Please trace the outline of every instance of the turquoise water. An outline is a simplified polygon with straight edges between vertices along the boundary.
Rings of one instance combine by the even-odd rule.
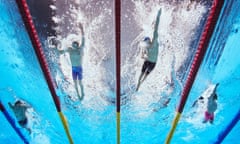
[[[203,144],[213,143],[229,123],[240,108],[240,84],[240,61],[238,57],[240,41],[240,17],[239,12],[240,4],[239,0],[230,0],[225,3],[223,11],[203,62],[198,73],[181,118],[172,139],[171,143],[175,144],[190,143]],[[22,133],[29,139],[30,143],[37,144],[57,144],[68,143],[68,140],[57,112],[52,98],[35,54],[14,1],[0,0],[0,6],[1,10],[0,17],[0,41],[1,45],[0,52],[1,59],[0,64],[0,100],[14,119],[14,115],[7,105],[7,102],[13,102],[19,98],[24,100],[34,107],[28,111],[29,120],[33,133],[29,136],[24,129],[19,128]],[[106,88],[108,83],[108,79],[104,77],[100,77],[103,81],[98,80],[100,74],[108,71],[114,73],[114,66],[105,66],[110,63],[99,64],[98,62],[96,68],[100,68],[97,73],[88,66],[85,70],[85,77],[90,79],[84,81],[86,85],[86,98],[81,103],[74,99],[70,99],[65,95],[59,92],[62,110],[68,121],[70,130],[74,143],[93,144],[112,144],[116,143],[116,106],[107,100],[115,95],[112,93],[110,88]],[[162,92],[157,91],[158,82],[158,75],[162,75],[164,70],[168,73],[168,65],[172,66],[172,62],[163,65],[163,60],[158,61],[165,69],[161,69],[160,74],[153,72],[149,79],[153,77],[157,80],[153,81],[145,81],[150,87],[143,85],[142,91],[135,94],[130,93],[127,99],[123,99],[123,103],[121,109],[121,143],[126,144],[151,144],[164,143],[166,137],[170,129],[172,121],[175,115],[175,109],[180,99],[179,94],[184,84],[184,71],[179,72],[172,70],[181,76],[173,78],[176,88],[173,93],[169,95],[172,99],[168,107],[161,108],[161,102],[158,98],[166,91]],[[201,123],[203,113],[195,113],[191,105],[204,90],[208,86],[210,82],[214,83],[219,82],[218,95],[218,109],[215,116],[215,120],[213,125]],[[210,7],[197,5],[196,11],[202,14],[195,15],[202,19],[195,24],[196,28],[193,38],[189,41],[187,35],[181,32],[179,25],[184,22],[190,29],[192,25],[185,21],[177,21],[175,33],[177,36],[182,35],[177,39],[170,39],[171,42],[179,41],[175,48],[181,48],[179,45],[187,43],[196,48],[194,39],[198,40],[198,37],[203,25],[202,24],[206,15],[206,9]],[[2,112],[0,115],[0,143],[20,144],[23,143],[6,119]],[[93,26],[86,30],[88,38],[88,46],[91,47],[92,43],[90,43],[91,38],[96,38],[97,48],[106,46],[98,41],[100,37],[93,37],[94,34],[102,35],[102,31],[94,33],[99,25],[99,21],[104,24],[105,19],[100,16],[96,19],[89,13],[80,13],[88,15],[89,19],[93,19],[89,26]],[[145,7],[148,11],[151,18],[151,10],[157,7],[138,1],[123,1],[124,19],[130,16],[126,14],[133,5],[140,9],[135,9],[133,18],[138,18],[142,15],[137,15],[138,10]],[[163,3],[163,14],[161,20],[161,40],[171,37],[168,35],[169,31],[165,30],[167,21],[171,18],[171,15],[165,15],[174,5],[166,3]],[[229,143],[238,144],[240,124],[238,123],[222,143]],[[146,27],[149,22],[139,19],[127,19],[138,23],[147,31]],[[88,57],[104,53],[112,55],[108,50],[104,49],[102,53],[91,49],[91,52],[96,52]],[[125,40],[133,41],[136,36],[130,34],[123,38]],[[127,84],[132,81],[126,81],[127,74],[123,79],[123,85],[132,86]],[[176,64],[186,57],[180,57],[176,54]],[[102,6],[111,6],[112,2],[106,0]],[[186,11],[184,7],[179,7],[186,16],[191,12]],[[141,27],[139,26],[131,30],[137,33]],[[123,28],[123,36],[125,31],[130,33],[124,25]],[[112,32],[104,34],[104,36],[111,37]],[[123,42],[123,52],[128,51],[124,48],[127,44]],[[46,52],[48,52],[46,45],[42,42]],[[187,56],[192,58],[193,53],[187,54]],[[159,85],[164,85],[163,81],[159,81]],[[190,59],[187,59],[184,64],[189,63]],[[186,7],[187,1],[181,4]],[[110,12],[113,8],[105,9]],[[155,92],[149,92],[147,88],[148,88]],[[133,51],[128,52],[135,56]],[[51,65],[51,70],[54,75],[53,68]],[[85,7],[87,2],[83,1]],[[110,28],[114,24],[110,23]],[[129,68],[129,73],[133,72]],[[98,84],[93,79],[97,79]],[[94,75],[95,78],[89,77]],[[129,21],[125,21],[127,25]],[[185,68],[189,68],[189,64]],[[177,52],[181,53],[180,49]]]

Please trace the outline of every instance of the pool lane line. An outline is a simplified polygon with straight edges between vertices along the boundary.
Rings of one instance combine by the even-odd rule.
[[[121,104],[121,0],[116,0],[114,1],[115,11],[115,44],[116,68],[116,123],[117,123],[116,127],[117,131],[116,130],[117,138],[117,144],[120,144],[120,136],[121,138],[120,131],[120,122],[121,124],[120,118],[121,112],[120,114]]]
[[[56,86],[51,76],[51,74],[48,66],[47,61],[44,55],[44,52],[42,47],[36,30],[31,16],[30,11],[27,4],[26,0],[16,0],[17,5],[23,21],[25,25],[25,27],[27,31],[33,47],[37,56],[39,62],[42,70],[44,74],[45,79],[48,85],[51,95],[53,99],[58,113],[62,123],[68,139],[70,144],[73,144],[73,142],[72,138],[70,134],[69,128],[67,124],[66,118],[62,118],[64,117],[61,111],[61,107],[59,98],[56,93],[55,88]]]
[[[216,26],[222,7],[224,3],[224,0],[214,0],[212,4],[211,9],[208,16],[206,23],[204,27],[204,31],[203,31],[199,42],[198,47],[191,65],[189,73],[187,78],[186,83],[181,94],[181,97],[179,105],[178,104],[176,115],[172,123],[172,126],[169,133],[168,134],[165,141],[165,144],[169,144],[171,140],[180,118],[182,113],[189,94],[198,71],[202,62],[211,38],[213,34],[215,26]]]

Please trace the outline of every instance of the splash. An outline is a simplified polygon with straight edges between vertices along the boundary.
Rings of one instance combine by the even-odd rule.
[[[140,95],[137,99],[148,97],[150,102],[158,101],[161,95],[158,91],[163,91],[167,83],[171,82],[175,84],[181,82],[178,80],[172,81],[172,72],[178,78],[178,72],[184,65],[194,48],[190,46],[191,42],[195,40],[193,37],[197,33],[196,29],[199,25],[203,15],[206,11],[206,7],[200,4],[196,4],[198,9],[197,11],[188,7],[189,2],[172,2],[150,1],[132,1],[130,2],[123,2],[122,21],[122,46],[121,53],[122,64],[121,79],[122,83],[121,90],[124,95],[130,97],[124,100],[129,101],[133,95]],[[66,3],[56,3],[56,14],[55,19],[59,33],[58,37],[65,47],[71,43],[72,39],[80,39],[78,24],[82,23],[84,28],[86,40],[86,46],[84,50],[83,75],[83,83],[87,94],[85,106],[91,107],[95,100],[101,101],[105,104],[103,101],[109,98],[105,97],[114,97],[115,85],[114,79],[115,71],[114,66],[115,58],[114,41],[113,37],[114,33],[114,27],[113,22],[114,18],[112,1],[98,2],[93,1],[77,3],[70,1]],[[139,56],[139,45],[144,36],[152,36],[156,14],[159,8],[162,8],[162,12],[159,29],[159,36],[160,48],[159,57],[155,68],[140,88],[141,93],[133,93],[141,68],[143,61]],[[68,79],[71,79],[69,62],[67,56],[60,56],[61,69]],[[74,93],[73,86],[70,86],[73,93]],[[140,103],[135,99],[136,105]],[[186,72],[188,67],[184,67]],[[97,10],[94,13],[93,9]]]
[[[206,6],[200,4],[196,4],[197,10],[192,7],[188,7],[188,1],[177,2],[155,1],[140,1],[134,0],[130,7],[132,14],[127,11],[123,11],[124,15],[123,22],[132,21],[131,25],[127,27],[123,27],[122,33],[124,41],[122,49],[122,81],[123,81],[122,85],[123,91],[129,91],[129,93],[134,100],[131,102],[133,110],[137,109],[140,111],[144,109],[149,109],[153,103],[159,102],[159,108],[166,99],[164,95],[171,97],[176,97],[178,93],[174,90],[181,87],[181,77],[182,73],[178,73],[181,70],[186,72],[189,66],[184,66],[187,61],[189,64],[189,57],[192,57],[192,52],[197,48],[191,47],[191,43],[197,40],[193,37],[198,33],[197,28],[200,26],[203,15],[207,12]],[[141,86],[139,92],[132,94],[132,86],[135,85],[139,76],[143,62],[139,55],[139,47],[143,38],[146,36],[152,37],[153,33],[153,27],[156,17],[157,11],[162,7],[162,14],[160,18],[160,24],[158,33],[160,45],[158,59],[155,68]],[[176,86],[172,90],[166,89],[171,83]],[[129,30],[129,27],[135,27],[133,31]],[[175,76],[176,80],[173,80],[173,76]],[[185,70],[182,70],[183,66]]]
[[[83,26],[85,37],[85,44],[83,60],[83,83],[85,91],[86,96],[84,101],[82,105],[88,107],[95,107],[96,99],[98,102],[102,101],[102,105],[106,105],[102,97],[106,97],[109,91],[114,91],[115,87],[114,76],[114,60],[113,19],[113,1],[93,1],[78,1],[58,2],[56,1],[54,6],[50,6],[56,10],[56,14],[53,18],[57,26],[55,28],[58,34],[56,37],[61,44],[61,49],[64,49],[70,46],[73,40],[81,41],[81,35],[79,27],[80,22]],[[68,54],[56,56],[55,61],[61,65],[54,65],[52,69],[59,68],[58,72],[55,72],[55,77],[59,82],[64,92],[71,96],[74,101],[76,94],[71,76],[71,68]],[[61,81],[65,78],[68,81]]]

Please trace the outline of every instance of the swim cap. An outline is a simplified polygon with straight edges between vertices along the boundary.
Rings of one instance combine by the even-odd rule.
[[[76,48],[76,50],[79,46],[79,43],[77,41],[73,41],[72,44],[72,48]]]
[[[24,103],[20,100],[17,100],[14,105],[19,105]]]
[[[150,38],[149,37],[145,37],[143,41],[150,41]]]
[[[76,41],[73,41],[72,44],[76,44],[78,45],[80,44]]]

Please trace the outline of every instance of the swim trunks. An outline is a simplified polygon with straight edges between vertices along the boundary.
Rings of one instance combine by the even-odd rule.
[[[27,119],[27,118],[24,119],[17,122],[23,127],[26,125],[27,125],[28,120]]]
[[[156,63],[151,62],[149,61],[145,61],[142,68],[142,73],[146,73],[145,72],[148,74],[153,70],[156,64]]]
[[[207,120],[213,121],[214,117],[214,114],[212,113],[210,113],[206,111],[205,114],[205,121],[209,121]]]
[[[73,80],[82,80],[82,67],[80,66],[72,66],[72,74]]]

